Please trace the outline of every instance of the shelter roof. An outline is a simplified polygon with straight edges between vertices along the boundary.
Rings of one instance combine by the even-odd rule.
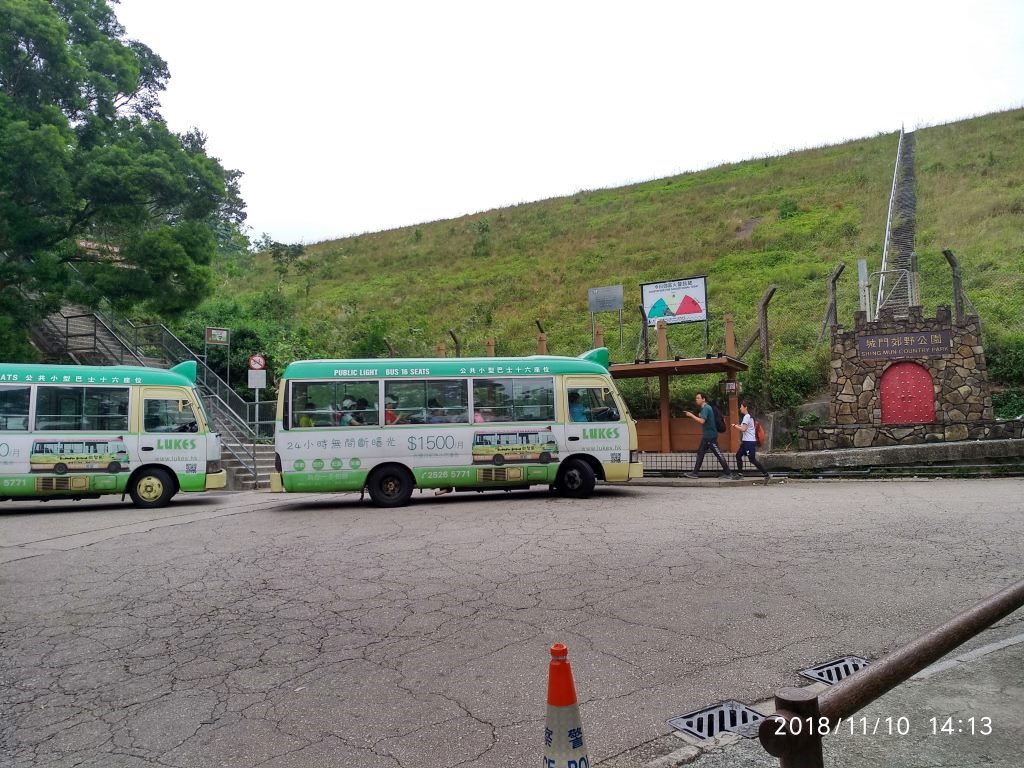
[[[721,355],[698,358],[678,358],[670,360],[653,360],[649,362],[610,364],[609,371],[614,379],[659,377],[663,375],[696,375],[720,373],[741,372],[748,370],[748,364],[737,358]]]

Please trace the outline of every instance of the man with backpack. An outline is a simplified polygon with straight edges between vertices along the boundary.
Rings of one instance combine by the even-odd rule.
[[[737,469],[740,474],[743,470],[743,455],[747,456],[751,463],[755,467],[763,474],[766,486],[770,481],[771,477],[767,470],[759,463],[756,457],[757,446],[763,441],[763,431],[750,414],[749,404],[746,400],[740,403],[740,411],[742,415],[741,423],[732,425],[742,433],[740,450],[736,453]]]
[[[725,431],[725,420],[716,418],[715,410],[702,393],[696,393],[695,401],[699,411],[699,416],[689,411],[684,412],[686,416],[702,424],[702,438],[696,455],[694,471],[685,473],[685,477],[698,478],[705,453],[708,449],[716,456],[723,468],[722,478],[729,479],[734,478],[724,457],[717,444],[718,434]]]

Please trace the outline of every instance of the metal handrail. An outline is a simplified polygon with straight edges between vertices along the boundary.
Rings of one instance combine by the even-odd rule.
[[[901,284],[906,280],[908,291],[908,295],[911,290],[912,286],[911,274],[910,270],[903,268],[895,268],[887,270],[872,273],[871,277],[878,276],[880,287],[884,282],[886,274],[896,274],[897,276],[888,296],[884,298],[880,296],[875,308],[875,319],[877,320],[880,315],[882,310]]]
[[[257,456],[255,443],[245,435],[240,435],[234,430],[237,426],[237,419],[229,417],[225,418],[226,410],[222,407],[218,407],[224,403],[218,399],[214,400],[214,396],[209,392],[203,389],[203,394],[207,401],[208,410],[213,413],[214,419],[218,421],[219,429],[231,439],[221,439],[221,448],[232,455],[249,473],[254,479],[258,479]]]
[[[125,341],[109,323],[107,323],[103,316],[94,312],[92,316],[95,323],[99,323],[113,338],[119,342],[118,355],[120,362],[124,363],[125,351],[133,358],[138,365],[146,366],[145,360],[132,348]],[[109,350],[104,341],[104,349],[109,352]],[[96,338],[99,339],[98,333]]]
[[[180,339],[162,324],[135,325],[130,319],[121,318],[121,322],[130,328],[135,349],[142,350],[144,343],[152,346],[160,356],[177,360],[187,359],[197,362],[197,384],[206,397],[208,408],[218,423],[218,428],[227,439],[221,439],[222,448],[232,455],[249,473],[253,478],[258,478],[258,471],[255,444],[258,435],[248,421],[248,405],[200,358]],[[150,334],[151,330],[157,333],[156,339]],[[143,339],[140,344],[140,331]]]
[[[897,151],[897,159],[895,164],[885,231],[881,269],[883,276],[880,280],[876,304],[875,316],[877,316],[877,309],[883,301],[884,289],[884,274],[887,270],[887,256],[889,248],[890,230],[895,202],[897,184],[902,147],[904,136],[904,129],[902,125],[901,127]],[[869,320],[873,319],[869,307]]]
[[[83,351],[102,352],[108,360],[116,361],[119,365],[125,363],[125,352],[129,353],[140,366],[146,364],[107,323],[95,313],[82,313],[70,315],[61,314],[65,321],[64,338],[65,350],[69,352],[74,351]],[[91,332],[71,333],[71,324],[72,320],[88,320],[92,326]],[[83,337],[91,338],[92,343],[91,347],[74,349],[70,340]],[[116,350],[112,349],[105,339],[98,332],[98,324],[118,342]]]
[[[277,399],[271,399],[257,402],[249,402],[248,420],[258,437],[273,438],[275,432]]]
[[[79,361],[73,352],[67,348],[67,341],[64,336],[65,330],[60,328],[56,322],[51,317],[47,316],[40,322],[39,330],[48,330],[52,336],[42,332],[40,335],[45,341],[44,346],[49,353],[50,349],[49,345],[51,338],[60,340],[62,347],[62,352],[72,359],[78,365]]]
[[[827,719],[828,730],[834,729],[842,719],[849,717],[990,626],[1024,605],[1024,579],[984,600],[934,629],[848,677],[820,696],[802,688],[786,688],[775,693],[776,713],[762,721],[759,727],[759,740],[767,753],[780,758],[780,768],[823,768],[821,717]],[[812,726],[808,729],[808,717]]]
[[[248,436],[256,436],[248,422],[248,403],[242,398],[217,374],[179,338],[163,324],[136,325],[128,318],[119,318],[120,322],[130,328],[135,349],[142,349],[142,343],[148,343],[160,352],[162,356],[178,360],[187,359],[197,362],[197,382],[217,398],[235,418],[238,427]],[[156,340],[149,334],[154,330],[158,335]],[[140,331],[143,337],[140,344]]]

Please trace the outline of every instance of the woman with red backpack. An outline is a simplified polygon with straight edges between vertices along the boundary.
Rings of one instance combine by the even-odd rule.
[[[766,486],[771,478],[770,474],[756,458],[756,452],[758,444],[759,431],[763,436],[763,432],[750,413],[749,404],[746,400],[740,403],[740,411],[742,415],[741,423],[734,424],[733,428],[740,430],[742,435],[740,448],[736,454],[737,470],[741,474],[743,470],[743,455],[747,456],[751,463],[755,467],[763,474]]]

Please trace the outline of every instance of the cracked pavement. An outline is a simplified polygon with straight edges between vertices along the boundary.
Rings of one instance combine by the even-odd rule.
[[[164,510],[137,510],[115,501],[3,504],[0,514],[0,766],[181,766],[506,766],[535,762],[541,754],[548,648],[555,641],[569,646],[592,763],[621,763],[630,750],[669,734],[668,718],[729,698],[757,702],[780,686],[800,683],[795,670],[847,653],[876,658],[1020,577],[1024,548],[1024,480],[788,483],[770,486],[601,488],[589,501],[560,500],[543,493],[415,495],[411,507],[378,511],[351,495],[216,494],[180,497]]]

